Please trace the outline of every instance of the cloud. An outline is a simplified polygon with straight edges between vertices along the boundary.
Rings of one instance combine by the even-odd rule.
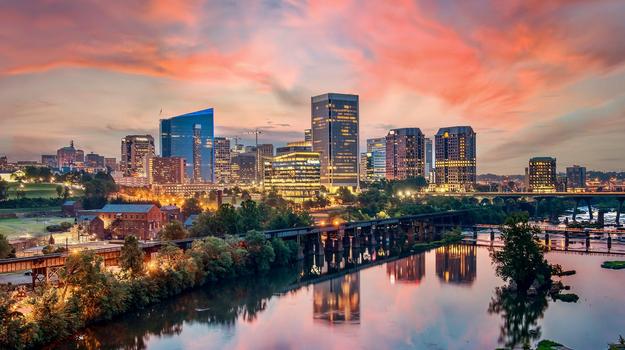
[[[159,108],[182,113],[202,105],[217,108],[216,130],[232,133],[262,125],[279,140],[300,139],[301,130],[310,125],[310,95],[331,91],[357,93],[361,98],[361,144],[366,137],[384,136],[389,128],[418,127],[429,133],[449,124],[471,124],[479,135],[480,170],[495,170],[539,149],[528,141],[557,149],[567,142],[582,142],[584,137],[610,131],[607,120],[619,117],[589,116],[591,110],[616,103],[625,75],[625,36],[614,34],[625,32],[623,1],[603,0],[592,1],[484,0],[465,1],[399,0],[390,5],[378,1],[334,0],[238,2],[194,0],[173,2],[165,0],[55,2],[40,0],[4,0],[0,18],[0,122],[13,121],[0,132],[3,152],[30,157],[37,152],[48,152],[48,145],[21,147],[5,140],[20,133],[45,133],[48,129],[71,135],[89,134],[90,145],[116,151],[119,134],[155,130]],[[593,122],[566,121],[559,118],[582,113]],[[598,152],[606,144],[600,140],[588,146]],[[567,122],[584,129],[584,133],[568,129]],[[568,140],[555,132],[562,125]],[[532,135],[542,135],[552,141],[543,142]],[[609,161],[597,164],[614,168]],[[69,126],[62,129],[59,119]]]

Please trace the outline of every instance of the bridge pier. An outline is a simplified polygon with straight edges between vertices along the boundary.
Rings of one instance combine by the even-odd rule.
[[[569,242],[569,232],[567,231],[564,232],[565,236],[565,250],[568,250]]]
[[[550,237],[548,233],[545,233],[545,245],[548,247],[550,247]]]
[[[473,239],[477,240],[478,236],[478,230],[476,226],[473,226]]]
[[[573,222],[576,222],[577,211],[579,204],[580,199],[579,198],[575,198],[575,204],[573,212],[573,217],[572,215]]]
[[[612,238],[610,233],[606,234],[608,235],[607,240],[607,244],[608,252],[611,248],[612,244]]]
[[[495,229],[491,228],[490,233],[490,240],[491,242],[494,241],[495,236],[494,235],[494,230]]]

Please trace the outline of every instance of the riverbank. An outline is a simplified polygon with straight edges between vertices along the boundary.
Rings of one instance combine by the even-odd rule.
[[[103,262],[90,253],[73,254],[67,260],[65,269],[72,272],[61,277],[61,287],[54,287],[39,292],[29,300],[16,305],[11,298],[3,297],[5,310],[21,310],[11,317],[17,326],[6,330],[7,334],[0,337],[2,347],[21,349],[38,347],[55,340],[64,338],[95,322],[105,322],[133,310],[139,310],[158,303],[192,289],[255,274],[262,274],[274,269],[293,264],[297,259],[298,248],[294,242],[285,242],[277,238],[268,242],[261,233],[253,232],[242,239],[232,237],[225,239],[210,237],[194,242],[193,247],[184,252],[173,245],[161,248],[158,259],[153,259],[144,269],[139,265],[133,273],[131,265],[122,263],[122,272],[112,273],[104,269]],[[354,266],[354,272],[371,264],[364,266]],[[136,262],[144,259],[135,257]],[[386,260],[373,264],[383,264]]]

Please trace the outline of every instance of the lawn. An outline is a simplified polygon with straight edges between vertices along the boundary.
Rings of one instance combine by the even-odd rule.
[[[0,219],[0,234],[5,235],[8,239],[17,238],[21,236],[31,235],[32,237],[45,236],[49,234],[45,229],[46,226],[54,224],[58,224],[65,221],[73,223],[73,219],[69,218],[55,217],[38,217],[36,218],[20,218]]]
[[[24,185],[23,189],[27,198],[58,198],[56,190],[58,184],[50,183],[29,183]],[[17,187],[17,183],[11,183],[9,189],[9,199],[13,199],[16,198]],[[82,195],[82,190],[72,189],[72,196],[78,196]]]

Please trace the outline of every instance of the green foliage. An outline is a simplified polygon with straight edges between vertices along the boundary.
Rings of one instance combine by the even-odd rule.
[[[603,268],[610,269],[614,269],[616,270],[621,269],[625,269],[625,261],[606,261],[602,263],[601,267]]]
[[[84,209],[93,209],[100,208],[107,203],[107,197],[113,192],[117,191],[117,187],[112,177],[108,173],[99,172],[98,174],[92,175],[82,172],[80,180],[84,188],[84,197],[82,201]],[[66,189],[65,193],[69,193]]]
[[[559,347],[562,347],[562,344],[549,340],[541,340],[537,345],[537,346],[536,350],[554,350]]]
[[[544,257],[544,253],[538,238],[539,229],[527,223],[527,217],[520,215],[513,215],[506,222],[502,229],[501,238],[504,244],[503,249],[491,252],[491,256],[496,269],[496,273],[506,281],[515,283],[520,290],[527,290],[536,280],[541,286],[550,284],[551,278],[551,268]]]
[[[203,213],[202,212],[202,208],[201,208],[199,199],[198,199],[194,197],[190,198],[187,198],[183,204],[182,207],[182,213],[185,218],[188,218],[190,215]]]
[[[337,198],[341,204],[347,204],[354,203],[357,199],[355,195],[346,187],[340,187],[337,191]]]
[[[13,248],[9,243],[6,237],[2,234],[0,234],[0,259],[10,258],[13,251]]]
[[[73,226],[72,223],[68,222],[62,222],[59,224],[50,225],[46,226],[46,231],[51,232],[65,232],[67,231]]]
[[[553,295],[553,299],[558,300],[569,303],[570,302],[575,303],[579,300],[579,296],[573,293],[559,293]]]
[[[8,182],[4,181],[5,180],[0,180],[0,201],[2,201],[8,199],[8,194],[9,186]]]
[[[250,265],[256,272],[265,272],[269,270],[276,256],[271,243],[266,240],[263,233],[256,231],[249,231],[245,237],[245,243],[247,248]]]
[[[271,245],[275,254],[275,258],[274,263],[275,266],[286,266],[297,259],[299,247],[296,241],[289,241],[287,244],[284,240],[277,238],[273,238],[271,241]]]
[[[133,235],[129,235],[125,237],[124,244],[121,249],[120,256],[120,268],[132,277],[135,278],[142,275],[144,271],[143,266],[144,254],[143,250],[139,246],[139,242],[137,238]]]
[[[188,233],[181,222],[175,220],[165,225],[165,226],[158,234],[159,239],[168,241],[173,240],[183,239],[187,237]]]
[[[6,291],[0,289],[0,348],[9,349],[24,349],[28,345],[31,329],[27,323],[22,313],[15,310],[15,302]]]

